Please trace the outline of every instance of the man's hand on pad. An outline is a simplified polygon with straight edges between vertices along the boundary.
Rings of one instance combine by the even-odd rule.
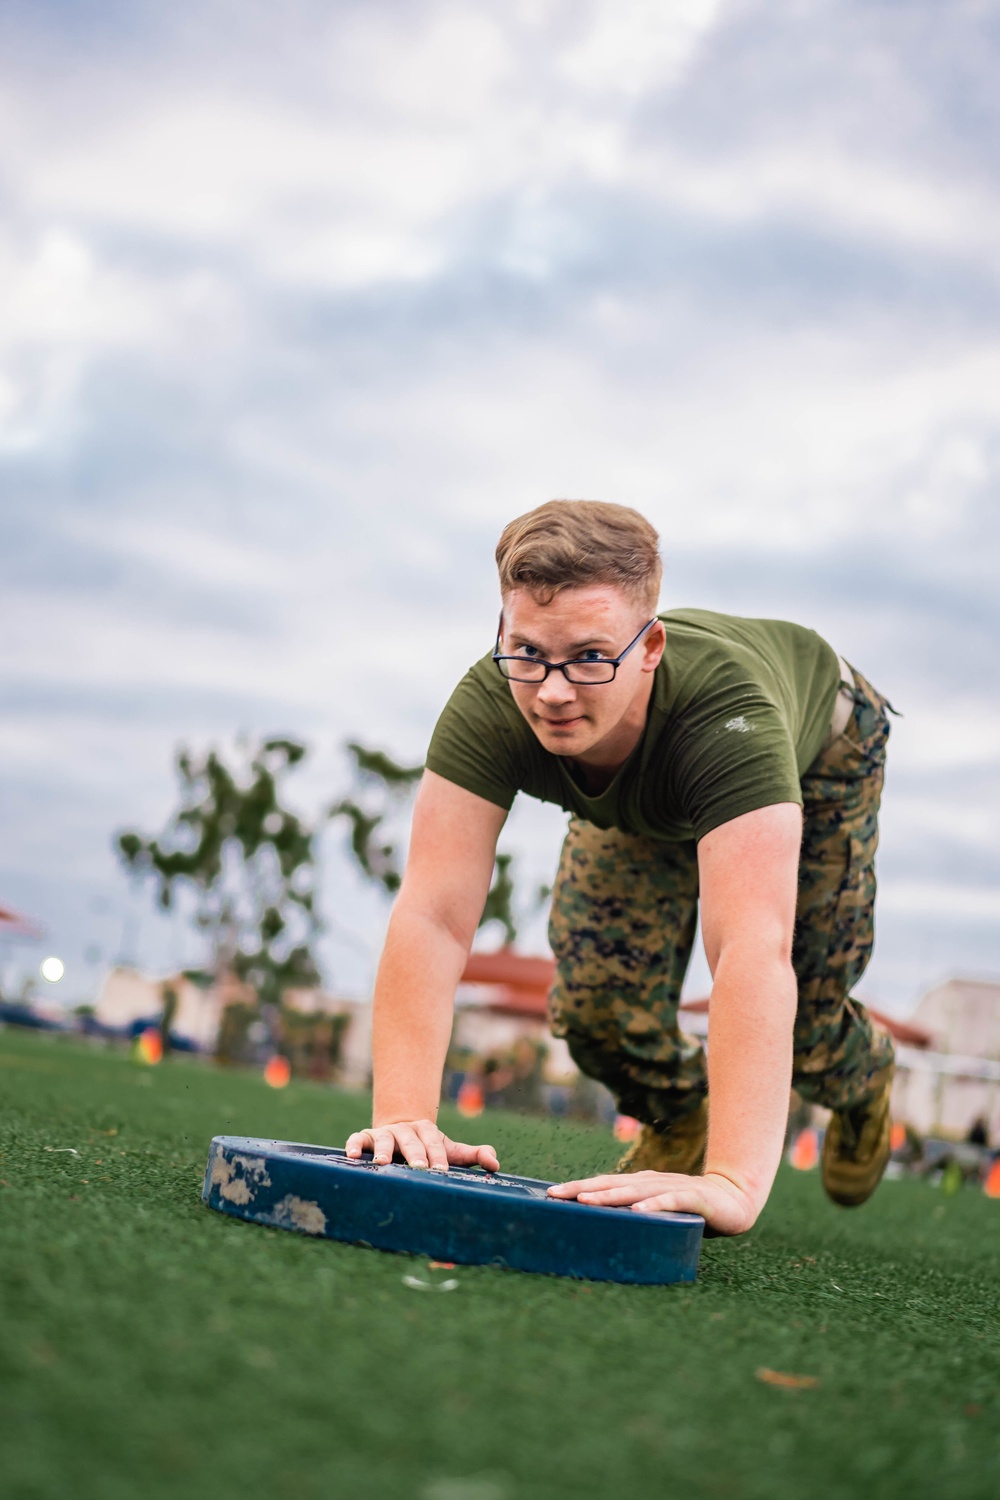
[[[548,1191],[550,1196],[563,1199],[575,1199],[584,1204],[632,1209],[641,1212],[667,1211],[693,1213],[703,1216],[709,1228],[722,1235],[740,1234],[749,1229],[757,1218],[757,1210],[747,1193],[729,1178],[713,1173],[697,1176],[648,1171],[634,1173],[610,1174],[553,1185]]]
[[[472,1145],[451,1141],[431,1119],[417,1120],[382,1124],[353,1133],[346,1142],[346,1156],[357,1159],[366,1151],[371,1151],[377,1164],[389,1164],[397,1153],[411,1166],[445,1172],[452,1166],[479,1166],[492,1173],[499,1169],[499,1160],[493,1147],[488,1145]]]

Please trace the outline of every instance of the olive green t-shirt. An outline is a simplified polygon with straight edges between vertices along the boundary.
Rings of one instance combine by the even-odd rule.
[[[436,724],[425,764],[435,773],[508,811],[518,791],[558,806],[595,825],[670,841],[700,839],[712,829],[747,812],[778,803],[801,802],[800,777],[815,758],[829,731],[839,679],[837,653],[812,630],[784,621],[744,618],[696,609],[675,609],[660,615],[666,627],[666,648],[656,672],[643,738],[600,795],[588,796],[572,775],[568,760],[545,750],[517,708],[506,680],[488,654],[474,665],[457,686]]]

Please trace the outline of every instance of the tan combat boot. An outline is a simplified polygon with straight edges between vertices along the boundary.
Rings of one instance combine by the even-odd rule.
[[[701,1174],[705,1156],[708,1121],[707,1101],[703,1098],[697,1108],[662,1132],[647,1125],[643,1126],[641,1133],[617,1166],[616,1172],[631,1173],[648,1170],[696,1175]]]
[[[884,1086],[866,1102],[851,1109],[832,1113],[827,1127],[822,1154],[822,1182],[827,1195],[840,1206],[859,1206],[871,1196],[881,1180],[890,1156],[891,1140],[890,1096],[893,1072],[892,1068]]]

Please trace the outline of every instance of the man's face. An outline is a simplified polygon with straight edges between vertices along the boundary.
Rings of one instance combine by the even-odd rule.
[[[663,652],[664,636],[663,626],[656,623],[626,657],[612,682],[590,685],[571,684],[562,672],[552,670],[542,684],[509,682],[514,701],[545,749],[555,754],[576,757],[596,748],[627,720],[645,714],[652,674]],[[513,590],[504,600],[501,650],[505,654],[538,657],[551,662],[561,662],[595,653],[603,657],[619,657],[649,618],[641,605],[610,584],[562,589],[547,604],[540,604],[526,589]]]

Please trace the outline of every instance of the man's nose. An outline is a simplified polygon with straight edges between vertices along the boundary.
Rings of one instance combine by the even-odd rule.
[[[576,692],[572,684],[568,682],[564,674],[560,671],[550,671],[544,682],[540,686],[538,692],[539,701],[551,705],[562,705],[572,701],[576,696]]]

